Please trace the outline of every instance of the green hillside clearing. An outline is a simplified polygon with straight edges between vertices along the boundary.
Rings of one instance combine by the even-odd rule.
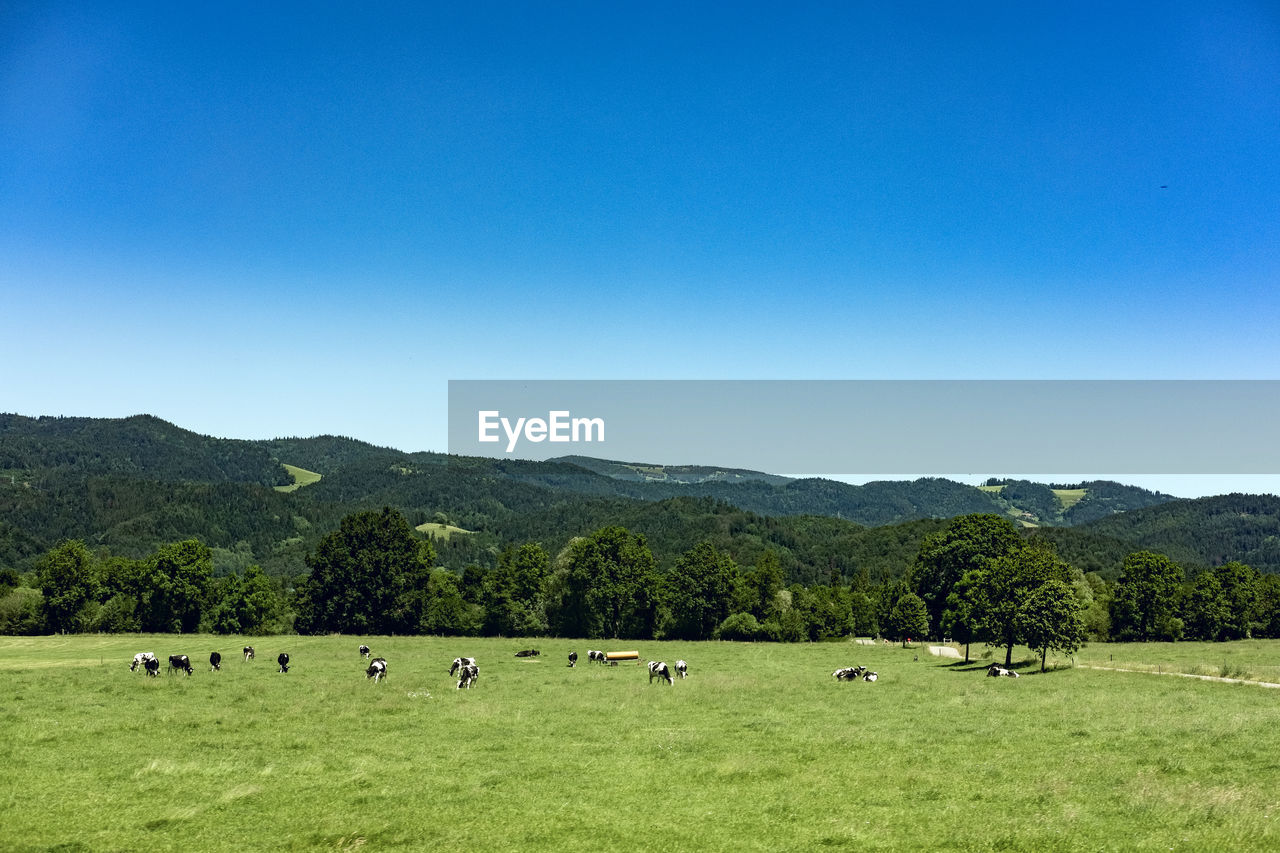
[[[470,534],[475,532],[452,525],[436,523],[426,523],[415,526],[415,529],[420,532],[428,534],[442,540],[448,540],[452,535],[459,534]]]
[[[309,485],[320,480],[322,475],[318,473],[310,471],[288,464],[282,463],[283,466],[293,479],[293,483],[289,485],[279,486],[274,487],[277,491],[284,492],[292,492],[303,486]]]

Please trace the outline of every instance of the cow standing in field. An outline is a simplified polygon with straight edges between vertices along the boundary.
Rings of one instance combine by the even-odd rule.
[[[473,663],[461,665],[459,672],[459,680],[457,686],[458,689],[469,689],[478,678],[478,667]]]
[[[245,646],[243,649],[243,656],[245,662],[255,659],[255,650],[253,646]]]
[[[572,668],[576,666],[576,662],[578,658],[578,655],[576,651],[570,652],[568,657],[569,661],[568,666]]]
[[[130,666],[131,673],[141,667],[145,670],[147,661],[156,659],[154,652],[140,652],[135,655]]]
[[[675,666],[676,671],[679,677],[683,679],[687,677],[688,664],[682,659],[676,661]]]
[[[170,655],[168,659],[169,663],[167,671],[171,673],[175,670],[184,671],[188,676],[192,674],[193,670],[188,655],[182,654],[180,655]]]
[[[386,659],[382,658],[376,658],[371,661],[369,666],[366,671],[367,678],[372,678],[376,683],[386,677],[387,671]]]
[[[289,670],[289,664],[290,658],[289,654],[285,652],[281,652],[278,657],[277,661],[279,667],[278,672],[283,673],[287,673]]]
[[[475,666],[477,661],[473,658],[467,657],[460,657],[453,660],[449,673],[452,676],[465,666]]]
[[[221,657],[220,653],[217,651],[212,651],[209,659],[211,667],[211,671],[220,671]]]
[[[369,646],[363,644],[359,646],[359,652],[362,658],[365,659],[369,658],[371,656],[371,652]]]
[[[158,659],[153,656],[144,661],[143,665],[147,676],[152,677],[158,677],[158,674],[160,665]]]
[[[670,685],[674,683],[666,662],[652,661],[648,661],[649,679],[651,685],[655,676]]]
[[[606,657],[604,652],[599,650],[587,650],[588,658],[589,662],[598,662],[602,664],[607,662]]]

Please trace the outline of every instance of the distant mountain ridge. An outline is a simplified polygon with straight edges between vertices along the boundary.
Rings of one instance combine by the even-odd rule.
[[[637,464],[575,456],[541,462],[403,452],[339,436],[244,441],[209,438],[145,414],[123,419],[0,417],[0,566],[23,567],[63,538],[79,538],[127,556],[148,553],[158,545],[194,536],[213,546],[219,571],[255,562],[277,575],[305,573],[302,556],[347,513],[387,505],[402,510],[414,525],[453,525],[475,533],[436,542],[442,564],[459,569],[471,562],[490,564],[506,544],[541,540],[553,553],[572,537],[615,523],[645,534],[660,561],[669,562],[700,540],[712,541],[742,562],[750,562],[767,548],[779,553],[790,577],[807,583],[869,570],[873,576],[901,574],[910,565],[922,537],[955,515],[989,511],[1023,523],[1029,535],[1054,539],[1063,555],[1079,566],[1114,575],[1125,553],[1143,546],[1163,550],[1192,566],[1247,558],[1260,570],[1280,571],[1280,503],[1229,496],[1193,502],[1101,480],[1065,488],[1012,480],[981,488],[939,478],[850,484],[817,478],[795,479],[742,469]],[[292,482],[284,464],[321,474],[321,478],[289,493],[274,489]]]

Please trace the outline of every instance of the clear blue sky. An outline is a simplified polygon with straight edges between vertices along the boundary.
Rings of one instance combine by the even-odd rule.
[[[1270,2],[1087,4],[450,3],[446,4],[75,4],[14,1],[0,6],[0,411],[109,417],[148,412],[202,433],[245,438],[338,433],[407,450],[446,449],[445,389],[448,378],[1278,378],[1280,343],[1280,7]]]

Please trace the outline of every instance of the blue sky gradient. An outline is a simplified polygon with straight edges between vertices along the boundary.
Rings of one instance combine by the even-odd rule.
[[[1280,10],[1272,3],[1015,4],[506,4],[233,4],[209,8],[18,2],[0,8],[0,298],[4,304],[0,409],[33,415],[121,416],[146,411],[202,433],[243,438],[338,433],[407,450],[445,450],[448,378],[838,379],[877,378],[1277,378],[1280,340]]]

